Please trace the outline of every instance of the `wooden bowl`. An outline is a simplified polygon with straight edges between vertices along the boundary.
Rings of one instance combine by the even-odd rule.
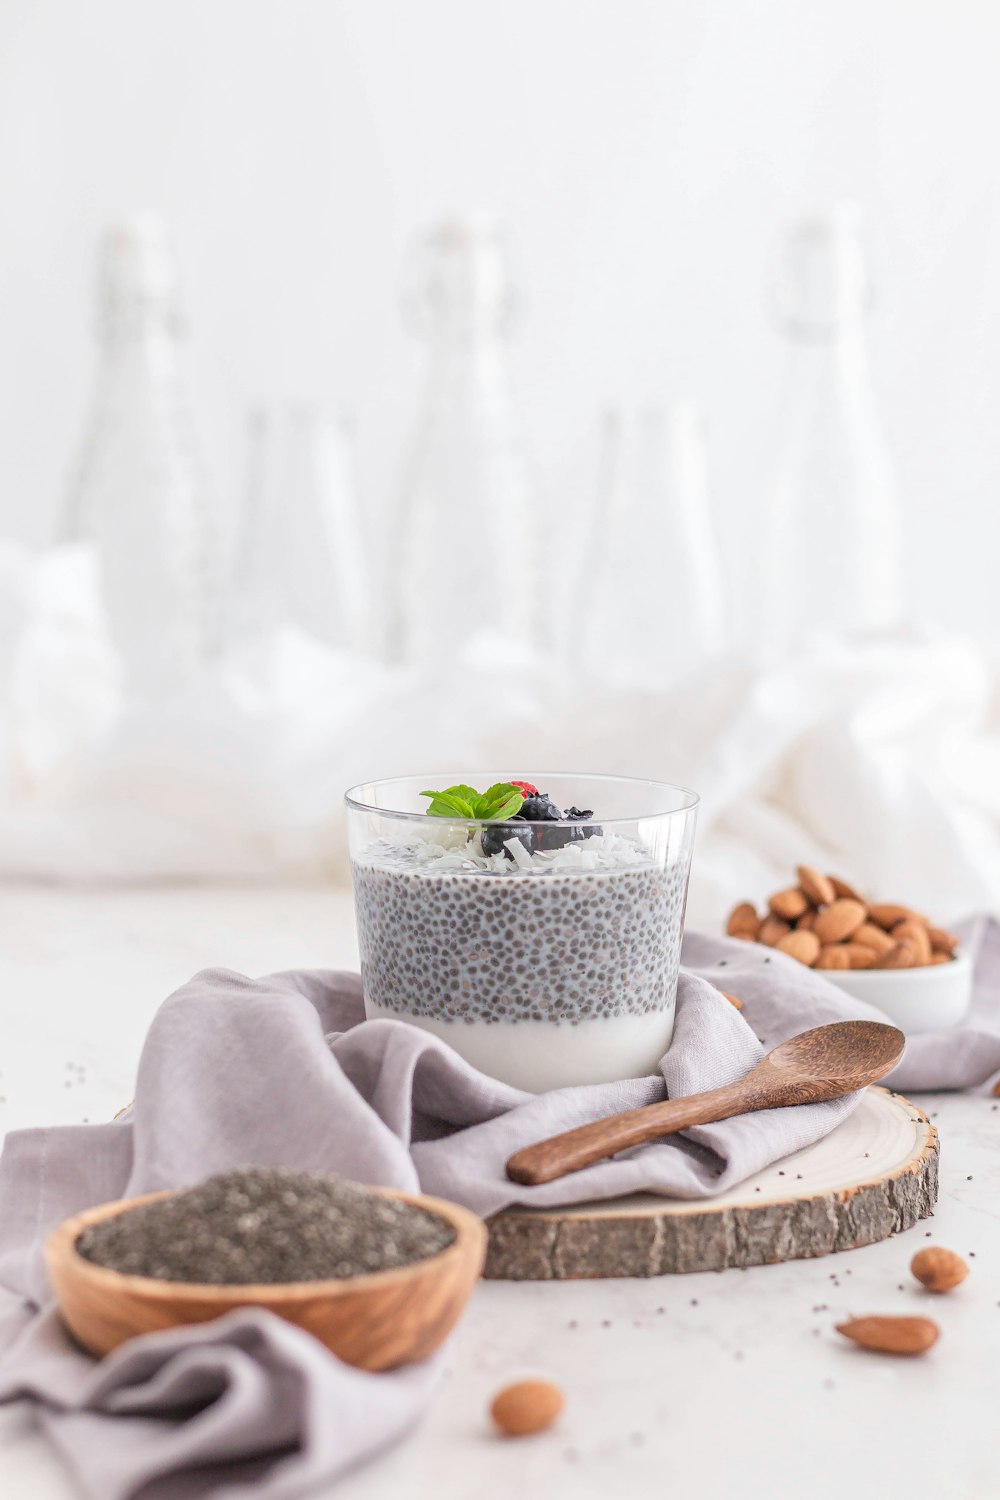
[[[86,1260],[75,1247],[87,1227],[132,1208],[172,1195],[165,1191],[99,1205],[63,1222],[50,1236],[46,1246],[47,1264],[63,1320],[79,1344],[100,1358],[129,1339],[146,1333],[211,1320],[242,1306],[261,1306],[307,1331],[345,1362],[369,1371],[381,1371],[422,1360],[436,1350],[456,1324],[481,1273],[488,1238],[484,1223],[470,1211],[444,1200],[381,1189],[388,1196],[438,1214],[455,1228],[456,1240],[439,1253],[406,1266],[344,1279],[276,1284],[218,1285],[164,1281],[110,1270]]]

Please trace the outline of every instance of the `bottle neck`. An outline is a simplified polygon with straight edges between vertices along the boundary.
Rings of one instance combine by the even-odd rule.
[[[432,382],[446,388],[452,385],[474,390],[503,382],[505,339],[511,321],[512,301],[504,247],[495,230],[457,222],[448,222],[437,227],[413,256],[403,306],[405,322],[428,346]]]
[[[842,205],[831,214],[795,225],[785,244],[781,269],[771,289],[772,309],[778,328],[795,350],[798,365],[827,365],[858,371],[867,369],[866,326],[871,304],[871,288],[855,210],[849,205]]]

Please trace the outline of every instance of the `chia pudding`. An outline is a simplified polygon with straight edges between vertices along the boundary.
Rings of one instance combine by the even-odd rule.
[[[671,1038],[691,840],[651,847],[633,833],[586,823],[581,813],[568,840],[559,832],[572,824],[566,814],[551,826],[539,822],[530,838],[511,821],[481,829],[428,819],[387,828],[352,849],[352,867],[366,1014],[371,1019],[407,1020],[442,1037],[477,1068],[529,1091],[654,1073]]]

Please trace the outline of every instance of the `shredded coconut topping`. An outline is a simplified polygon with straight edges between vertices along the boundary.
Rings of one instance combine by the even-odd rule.
[[[409,836],[401,839],[384,837],[374,841],[355,858],[363,864],[437,874],[449,873],[492,874],[508,876],[598,872],[648,866],[653,862],[650,851],[637,841],[619,834],[606,832],[553,849],[528,852],[514,834],[504,842],[510,858],[502,851],[492,855],[483,854],[479,841],[480,825],[470,830],[471,836],[457,824],[434,831],[434,837]]]

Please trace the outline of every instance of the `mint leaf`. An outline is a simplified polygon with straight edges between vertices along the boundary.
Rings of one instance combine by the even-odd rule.
[[[498,783],[490,787],[479,799],[477,805],[477,817],[485,821],[494,821],[512,817],[519,811],[525,800],[519,789],[508,783]]]
[[[507,796],[513,791],[519,790],[510,783],[498,783],[491,786],[482,796],[484,801],[489,801],[498,800]]]
[[[432,798],[428,811],[429,815],[469,819],[475,818],[474,802],[450,789],[442,792],[426,791],[420,794]],[[474,798],[479,794],[473,793]]]
[[[484,794],[465,784],[458,784],[440,791],[428,790],[420,794],[431,799],[427,813],[434,816],[455,817],[485,821],[505,820],[514,817],[523,805],[524,798],[520,790],[509,783],[498,783],[489,788]]]
[[[480,795],[472,786],[464,784],[456,784],[446,789],[446,794],[457,797],[473,806],[477,805]]]
[[[522,807],[525,799],[519,790],[515,788],[510,796],[486,816],[491,820],[503,821],[515,817]]]
[[[457,784],[439,791],[433,790],[426,790],[420,794],[430,798],[444,797],[451,797],[459,799],[473,805],[478,801],[480,795],[473,787],[463,784]]]
[[[480,807],[498,807],[508,800],[512,794],[519,792],[511,783],[497,783],[490,787],[480,798]]]

